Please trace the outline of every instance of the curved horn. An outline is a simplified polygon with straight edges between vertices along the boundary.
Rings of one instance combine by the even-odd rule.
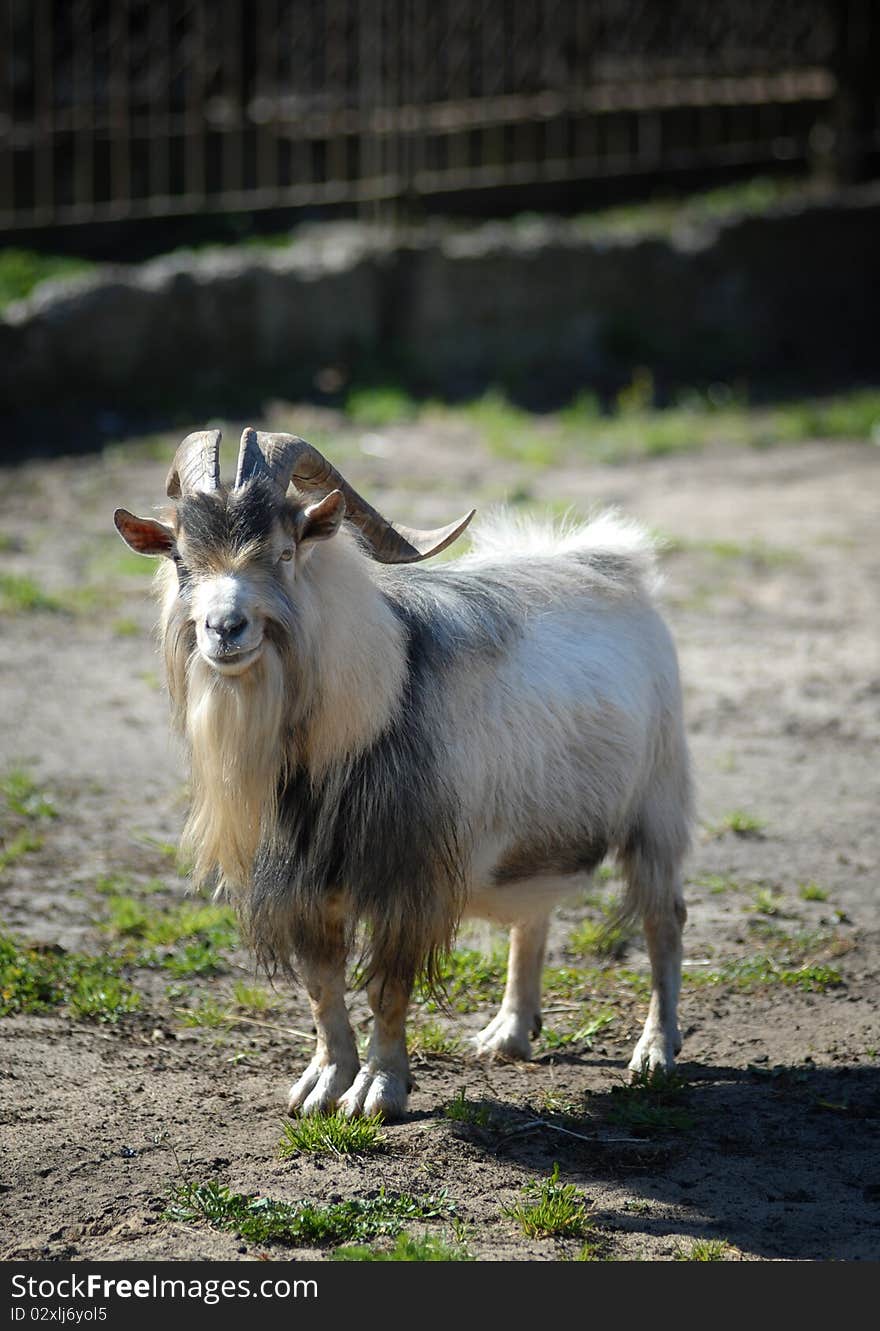
[[[220,484],[219,449],[221,434],[220,430],[206,430],[191,433],[182,441],[177,450],[166,480],[166,492],[170,498],[178,498],[195,492],[216,490]]]
[[[271,479],[284,494],[292,480],[300,490],[326,494],[338,488],[346,500],[346,515],[361,531],[368,541],[375,559],[384,563],[414,563],[439,553],[461,535],[475,514],[473,509],[465,517],[442,528],[424,531],[389,522],[360,496],[318,450],[300,438],[289,435],[262,433],[248,427],[242,434],[236,480],[236,487],[258,475]]]

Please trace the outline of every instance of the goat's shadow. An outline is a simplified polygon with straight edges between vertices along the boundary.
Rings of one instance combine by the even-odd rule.
[[[500,1092],[484,1094],[485,1078],[471,1100],[466,1086],[454,1100],[426,1117],[442,1122],[476,1153],[523,1165],[532,1177],[546,1178],[558,1162],[561,1181],[576,1183],[589,1198],[597,1184],[611,1184],[629,1194],[621,1208],[596,1206],[590,1216],[601,1230],[658,1236],[670,1234],[723,1240],[746,1254],[789,1260],[877,1260],[880,1256],[880,1155],[876,1149],[880,1117],[880,1068],[847,1065],[836,1067],[750,1065],[747,1069],[684,1063],[668,1089],[634,1089],[620,1076],[608,1091],[584,1093],[575,1107],[540,1109],[505,1103]],[[552,1057],[556,1064],[621,1067],[610,1060],[568,1054]]]

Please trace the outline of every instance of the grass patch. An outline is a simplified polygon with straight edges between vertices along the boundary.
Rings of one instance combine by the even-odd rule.
[[[24,769],[13,768],[0,778],[0,792],[9,811],[29,819],[54,818],[59,815],[54,802]]]
[[[126,873],[112,873],[98,876],[94,884],[94,890],[103,896],[120,898],[133,892],[150,895],[167,891],[166,885],[162,879],[156,877],[137,883]]]
[[[491,1128],[495,1126],[495,1107],[483,1101],[478,1102],[467,1100],[465,1089],[462,1087],[454,1098],[442,1107],[443,1117],[453,1122],[481,1128]]]
[[[42,848],[44,839],[37,827],[58,816],[58,811],[52,798],[39,786],[25,769],[16,767],[10,769],[0,777],[0,798],[3,802],[5,815],[0,832],[0,874],[23,857]]]
[[[24,613],[45,612],[61,612],[64,608],[62,603],[55,597],[45,592],[38,584],[29,577],[0,572],[0,613],[12,615]]]
[[[617,908],[611,903],[600,903],[603,918],[597,920],[585,919],[569,933],[568,948],[576,954],[606,959],[621,959],[629,944],[638,932],[638,927],[632,922],[622,918]]]
[[[733,1255],[733,1249],[723,1240],[700,1239],[692,1241],[687,1249],[678,1246],[675,1252],[675,1261],[699,1261],[703,1262],[726,1261],[731,1259]]]
[[[420,1023],[411,1028],[409,1042],[410,1054],[418,1054],[424,1057],[434,1057],[439,1058],[453,1056],[461,1052],[462,1042],[459,1037],[449,1032],[440,1022],[428,1020]]]
[[[770,889],[760,887],[755,893],[751,909],[757,913],[769,917],[781,917],[784,913],[782,909],[783,899],[781,894]]]
[[[569,1032],[557,1032],[545,1027],[541,1034],[541,1045],[549,1051],[567,1048],[574,1045],[581,1045],[591,1049],[595,1037],[615,1021],[615,1015],[609,1012],[603,1012]]]
[[[523,1200],[515,1205],[502,1207],[503,1214],[515,1220],[527,1237],[586,1237],[593,1228],[589,1218],[587,1198],[572,1184],[559,1183],[559,1164],[555,1163],[549,1179],[531,1181],[522,1188]]]
[[[95,270],[96,264],[76,257],[49,255],[14,247],[0,249],[0,310],[15,301],[26,298],[42,282],[49,279],[67,277]]]
[[[415,1237],[407,1233],[400,1233],[391,1247],[356,1245],[343,1246],[332,1253],[332,1260],[343,1261],[473,1261],[473,1256],[461,1244],[451,1245],[444,1239],[426,1234],[420,1237]]]
[[[551,416],[537,416],[518,407],[496,386],[471,402],[455,407],[427,406],[422,414],[441,413],[450,420],[467,423],[490,453],[506,459],[542,468],[565,457],[611,464],[628,460],[693,451],[716,445],[760,448],[807,438],[880,438],[880,390],[864,390],[834,398],[784,403],[774,407],[750,407],[725,385],[714,385],[705,392],[690,389],[675,406],[655,407],[655,384],[649,370],[640,369],[604,412],[592,392],[580,392],[569,405]],[[799,554],[760,543],[715,542],[701,545],[719,558],[739,558],[761,568],[798,561]]]
[[[238,980],[233,987],[233,998],[236,1009],[243,1013],[256,1016],[268,1013],[279,1006],[281,1000],[276,994],[259,985],[250,985]]]
[[[352,389],[345,399],[345,412],[354,425],[365,428],[378,429],[413,419],[417,414],[417,405],[409,393],[396,384]]]
[[[481,397],[455,410],[455,414],[467,421],[490,452],[502,458],[545,467],[556,459],[565,441],[537,428],[535,416],[511,403],[500,389],[492,388]]]
[[[152,577],[157,567],[155,559],[145,557],[123,546],[121,542],[111,536],[104,541],[101,553],[92,560],[90,566],[90,573],[101,583],[127,577]]]
[[[183,1026],[189,1028],[200,1028],[217,1029],[231,1024],[234,1019],[230,1006],[210,997],[205,997],[194,1007],[187,1009],[180,1009],[178,1013]]]
[[[140,999],[136,992],[118,976],[120,962],[114,958],[88,956],[25,946],[6,934],[0,934],[0,1017],[23,1013],[39,1013],[66,1006],[73,1015],[99,1021],[112,1021],[139,1008]]]
[[[706,874],[692,880],[693,886],[708,889],[711,894],[720,895],[730,891],[739,891],[744,890],[750,885],[729,875],[711,874]]]
[[[161,910],[131,896],[109,896],[107,903],[108,915],[103,927],[121,939],[128,940],[130,957],[142,965],[158,965],[180,979],[185,976],[213,974],[222,969],[224,962],[223,952],[234,947],[238,938],[233,911],[229,907],[187,902],[169,910]]]
[[[829,891],[815,882],[801,883],[798,890],[799,897],[805,901],[817,901],[824,902],[829,899]]]
[[[634,1075],[630,1081],[613,1086],[611,1091],[612,1101],[607,1115],[608,1121],[636,1136],[649,1136],[658,1132],[680,1132],[693,1128],[694,1118],[681,1103],[687,1090],[687,1084],[678,1073],[643,1072]]]
[[[375,1198],[361,1198],[324,1205],[304,1201],[292,1203],[234,1193],[226,1186],[212,1181],[207,1183],[184,1182],[174,1187],[164,1218],[184,1223],[206,1223],[218,1230],[232,1230],[251,1242],[313,1247],[335,1246],[346,1243],[365,1243],[384,1235],[394,1237],[413,1221],[446,1220],[454,1213],[454,1207],[443,1190],[431,1196],[419,1197],[405,1193],[387,1193],[383,1187]]]
[[[427,1011],[436,1013],[445,1003],[460,1013],[474,1012],[493,1002],[500,1002],[507,959],[506,949],[495,951],[489,956],[476,949],[455,949],[442,960],[440,970],[440,982],[443,998],[432,996],[422,984],[416,988],[417,999],[423,1003]]]
[[[338,1113],[329,1115],[307,1116],[283,1122],[279,1154],[283,1158],[290,1158],[299,1154],[361,1155],[380,1153],[388,1149],[387,1138],[381,1133],[382,1115],[376,1115],[351,1119]]]
[[[44,843],[44,838],[29,828],[24,828],[5,841],[0,851],[0,872],[15,863],[25,855],[40,850]]]
[[[127,617],[120,617],[112,624],[112,630],[115,636],[124,638],[140,636],[141,631],[140,626],[135,619]]]
[[[744,838],[762,838],[767,825],[765,821],[746,811],[738,809],[725,814],[713,830],[715,836],[721,836],[728,832]]]
[[[839,970],[824,963],[806,963],[793,965],[768,954],[754,955],[725,962],[718,970],[697,974],[685,973],[684,983],[693,986],[730,986],[748,992],[778,984],[799,989],[805,992],[824,993],[842,983]]]
[[[586,1242],[582,1246],[574,1259],[579,1262],[596,1261],[603,1261],[608,1259],[608,1244],[607,1240],[601,1239]]]
[[[582,999],[589,990],[591,980],[602,974],[597,970],[585,970],[573,967],[545,967],[542,976],[542,991],[545,996],[545,1002],[552,1000],[569,1000]]]
[[[578,216],[575,220],[576,229],[588,236],[634,239],[639,237],[672,235],[678,228],[704,225],[742,216],[762,215],[770,208],[788,198],[807,195],[807,188],[798,181],[756,177],[751,180],[679,197],[662,198],[604,209]]]

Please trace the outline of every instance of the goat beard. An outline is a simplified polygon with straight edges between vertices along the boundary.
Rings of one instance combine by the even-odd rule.
[[[183,725],[191,754],[191,806],[182,841],[183,851],[191,857],[196,883],[216,875],[217,889],[238,895],[249,886],[255,856],[261,842],[272,837],[277,817],[278,794],[290,763],[281,739],[287,728],[288,713],[285,664],[277,648],[267,640],[260,658],[242,675],[231,677],[218,674],[194,651],[189,657],[186,670],[186,705]]]

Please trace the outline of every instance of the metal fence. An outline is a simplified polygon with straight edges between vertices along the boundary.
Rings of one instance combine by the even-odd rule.
[[[402,209],[415,199],[439,208],[452,192],[646,174],[682,173],[805,160],[845,130],[861,152],[878,147],[876,93],[859,95],[855,112],[835,120],[844,50],[858,67],[875,38],[871,0],[841,5],[825,0],[459,0],[15,0],[6,0],[0,19],[0,230],[214,211],[394,201]],[[872,29],[871,43],[859,38],[859,23]]]

